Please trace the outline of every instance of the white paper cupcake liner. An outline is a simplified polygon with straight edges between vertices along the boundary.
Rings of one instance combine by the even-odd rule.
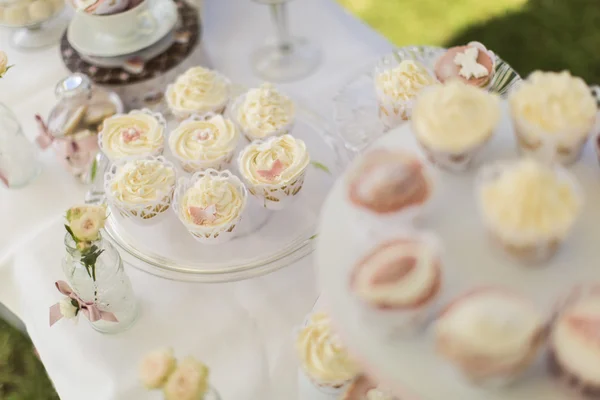
[[[179,219],[193,237],[199,242],[205,244],[222,244],[234,238],[236,234],[236,229],[242,218],[247,201],[247,191],[244,185],[239,178],[232,174],[229,170],[219,171],[212,169],[196,172],[191,178],[180,178],[176,187],[173,200],[173,207]],[[239,191],[242,198],[242,206],[237,217],[231,221],[221,225],[205,226],[199,226],[188,221],[182,211],[181,206],[181,201],[187,190],[193,186],[196,182],[204,176],[211,176],[216,179],[228,181],[234,185]]]
[[[193,173],[208,169],[214,169],[219,171],[227,169],[233,158],[235,153],[235,147],[228,153],[210,160],[190,160],[179,156],[172,146],[171,142],[172,134],[169,138],[169,146],[171,150],[171,153],[181,166],[183,170],[189,173]],[[217,115],[217,114],[211,112],[201,115],[194,114],[180,123],[182,124],[193,121],[206,121]]]
[[[463,149],[459,152],[452,152],[436,149],[431,146],[424,143],[419,139],[418,135],[415,136],[425,154],[430,162],[443,169],[448,171],[457,173],[466,171],[475,164],[475,161],[478,155],[492,137],[494,132],[492,131],[478,143],[470,147]]]
[[[513,167],[515,163],[507,162],[499,162],[483,167],[476,177],[475,192],[479,206],[479,211],[485,225],[492,236],[504,248],[505,252],[519,260],[531,263],[538,263],[549,258],[554,254],[569,235],[577,218],[573,222],[567,230],[559,230],[542,235],[537,233],[519,230],[507,230],[495,225],[494,221],[490,220],[485,213],[480,193],[484,186],[497,179],[504,173]],[[555,163],[552,167],[559,179],[570,187],[581,205],[584,201],[583,191],[576,179],[565,169]]]
[[[218,76],[225,81],[229,89],[229,93],[227,97],[223,102],[205,110],[193,110],[180,108],[173,104],[171,100],[171,94],[174,88],[173,84],[168,85],[165,94],[167,104],[169,109],[175,118],[177,118],[180,122],[188,118],[193,115],[203,115],[211,112],[217,114],[223,114],[230,100],[231,94],[231,82],[228,78],[221,74],[215,71]]]
[[[229,118],[233,120],[237,125],[243,135],[251,142],[262,139],[266,139],[270,137],[279,136],[286,134],[291,132],[295,123],[295,117],[287,124],[272,132],[267,132],[261,136],[257,136],[251,132],[249,132],[239,120],[238,115],[239,108],[243,105],[246,98],[246,92],[236,98],[232,103],[230,109]]]
[[[116,176],[118,169],[132,160],[122,160],[112,164],[104,176],[104,188],[108,204],[122,216],[139,225],[145,225],[154,224],[160,221],[166,215],[166,211],[170,208],[175,187],[175,183],[169,192],[165,193],[158,199],[141,204],[133,204],[121,201],[115,197],[110,188]],[[139,159],[144,160],[156,160],[171,168],[176,175],[176,170],[173,164],[162,156],[149,156]]]
[[[568,165],[577,161],[581,156],[583,149],[595,126],[595,121],[591,121],[588,129],[582,131],[573,129],[558,133],[549,133],[537,126],[532,124],[521,116],[511,111],[511,116],[518,147],[521,153],[543,162],[550,163],[556,162],[564,165]]]
[[[415,103],[415,99],[405,100],[401,100],[393,99],[385,94],[382,90],[376,87],[376,91],[378,102],[378,115],[386,130],[392,129],[411,119],[412,115],[412,110]]]
[[[117,162],[121,160],[125,160],[142,159],[148,157],[157,157],[163,154],[164,148],[164,139],[163,144],[160,148],[156,149],[149,149],[147,153],[143,153],[136,155],[130,155],[122,157],[115,157],[105,150],[103,146],[102,135],[102,131],[98,135],[98,144],[100,149],[103,153],[112,163]],[[167,128],[167,124],[166,120],[162,114],[145,108],[140,110],[134,110],[126,114],[118,114],[109,118],[113,118],[128,115],[144,114],[149,115],[155,118],[162,127],[163,131],[163,139]]]

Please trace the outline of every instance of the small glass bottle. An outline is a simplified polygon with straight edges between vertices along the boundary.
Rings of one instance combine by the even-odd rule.
[[[90,244],[104,250],[97,259],[95,265],[95,276],[91,276],[82,261],[82,254],[70,234],[66,234],[64,242],[66,247],[67,253],[63,261],[63,271],[69,284],[74,292],[85,302],[94,302],[100,311],[105,311],[113,313],[119,322],[114,322],[102,320],[90,323],[95,330],[104,333],[118,333],[126,330],[134,323],[137,316],[138,306],[130,281],[124,270],[122,261],[119,254],[112,244],[101,238]]]
[[[41,170],[41,165],[38,159],[38,150],[24,135],[19,122],[13,113],[4,105],[0,103],[0,184],[12,188],[17,188],[25,186],[35,179],[39,174]]]
[[[63,167],[83,183],[92,183],[96,175],[102,173],[102,168],[98,164],[97,155],[99,151],[98,140],[97,136],[105,119],[123,110],[122,103],[116,94],[93,85],[89,77],[83,74],[77,73],[70,75],[58,82],[55,91],[58,102],[51,111],[45,123],[40,116],[36,116],[41,130],[38,140],[39,147],[46,148],[52,146]]]

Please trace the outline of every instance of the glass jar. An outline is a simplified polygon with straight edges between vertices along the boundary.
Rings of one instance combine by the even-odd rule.
[[[28,141],[24,135],[19,122],[14,114],[4,105],[0,103],[0,183],[10,188],[17,188],[25,186],[38,176],[41,170],[41,165],[38,160],[38,152],[34,145]]]
[[[64,242],[66,247],[67,253],[63,261],[63,271],[71,288],[83,301],[95,303],[99,310],[113,313],[119,322],[114,322],[102,320],[90,323],[95,330],[104,333],[116,333],[124,331],[132,325],[137,317],[138,305],[129,279],[124,270],[122,261],[118,252],[111,243],[101,238],[91,243],[104,250],[96,260],[94,276],[88,271],[82,261],[82,255],[70,234],[66,234]]]
[[[92,85],[90,78],[83,74],[75,73],[58,82],[55,91],[58,102],[50,112],[47,123],[40,116],[36,116],[41,130],[37,143],[44,149],[51,145],[60,161],[66,169],[83,183],[91,183],[102,170],[98,164],[97,155],[99,151],[97,136],[105,119],[124,110],[122,104],[117,94]]]

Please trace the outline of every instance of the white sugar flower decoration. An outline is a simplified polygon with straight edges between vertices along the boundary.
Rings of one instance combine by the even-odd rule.
[[[162,387],[176,367],[176,360],[173,354],[173,350],[169,348],[155,350],[147,354],[141,362],[139,368],[139,378],[146,388],[151,389],[157,389]]]
[[[164,389],[165,400],[198,400],[208,391],[208,377],[209,371],[206,366],[193,358],[189,357],[182,362],[168,379]]]

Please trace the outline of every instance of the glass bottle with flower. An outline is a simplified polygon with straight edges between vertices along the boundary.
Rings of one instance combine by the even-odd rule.
[[[18,120],[8,107],[0,102],[0,183],[9,188],[17,188],[25,186],[35,179],[41,171],[41,165],[38,160],[38,152],[36,148],[24,135],[20,124]],[[0,78],[3,78],[6,73],[12,66],[8,65],[8,59],[6,53],[0,51]]]
[[[57,282],[57,287],[59,291],[69,297],[74,307],[82,311],[96,330],[105,333],[117,333],[125,330],[133,324],[137,315],[137,302],[129,279],[124,270],[122,261],[118,252],[110,242],[103,239],[101,233],[106,217],[106,206],[75,206],[67,211],[65,227],[67,231],[64,241],[67,253],[63,261],[63,269],[68,285]],[[66,317],[65,313],[61,312],[62,316]],[[67,308],[63,303],[63,308]]]

